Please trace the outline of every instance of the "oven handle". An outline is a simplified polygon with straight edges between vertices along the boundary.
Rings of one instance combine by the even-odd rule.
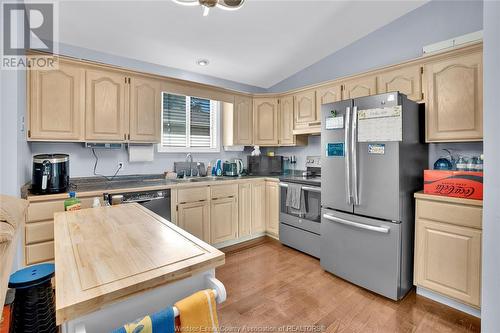
[[[316,187],[302,186],[302,190],[307,191],[320,193],[321,192],[321,188],[320,187]],[[279,185],[280,187],[287,188],[288,186],[288,184],[280,182]]]
[[[130,200],[124,200],[123,203],[142,203],[150,201],[161,200],[168,198],[166,196],[162,196],[160,197],[150,198],[146,199]]]
[[[350,221],[330,215],[331,214],[323,214],[324,218],[338,223],[362,229],[373,231],[381,233],[389,233],[390,228],[378,226],[373,226],[355,222]]]

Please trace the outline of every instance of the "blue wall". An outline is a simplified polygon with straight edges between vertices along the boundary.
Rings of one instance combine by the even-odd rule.
[[[483,24],[483,2],[479,0],[473,1],[442,1],[434,0],[424,5],[338,51],[284,80],[268,89],[271,92],[281,92],[296,88],[362,72],[372,69],[400,62],[421,56],[423,46],[475,31],[482,30]],[[336,34],[327,32],[333,40]],[[320,37],[325,40],[324,36]]]

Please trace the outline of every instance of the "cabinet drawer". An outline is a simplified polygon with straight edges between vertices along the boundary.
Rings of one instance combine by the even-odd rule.
[[[194,202],[199,201],[208,200],[209,196],[209,189],[208,185],[203,187],[199,187],[189,188],[178,189],[177,197],[179,198],[177,200],[179,204],[180,203]]]
[[[236,184],[232,184],[228,185],[219,185],[211,186],[211,198],[221,198],[226,197],[237,196],[238,192],[238,185]]]
[[[462,204],[457,204],[424,200],[417,200],[417,217],[420,219],[424,219],[436,221],[480,229],[482,228],[482,208],[477,206],[470,206]]]
[[[28,265],[46,261],[50,261],[54,260],[54,241],[40,243],[39,244],[27,245],[25,249],[26,253],[26,264]]]
[[[60,212],[64,211],[64,200],[56,200],[58,201],[35,202],[29,204],[27,216],[27,222],[33,222],[40,221],[49,220],[53,219],[53,214],[56,212]],[[93,197],[89,198],[79,198],[81,201],[82,208],[90,208],[92,205]]]
[[[54,224],[53,220],[49,220],[51,221],[46,221],[26,224],[26,228],[25,241],[27,245],[30,244],[47,241],[52,241],[54,238]]]

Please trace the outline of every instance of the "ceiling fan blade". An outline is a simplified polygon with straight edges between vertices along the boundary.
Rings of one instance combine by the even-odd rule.
[[[199,5],[199,1],[197,0],[172,0],[174,3],[186,6],[197,6]]]
[[[230,10],[237,10],[243,6],[245,0],[218,0],[216,7],[220,8],[220,9],[232,11]]]

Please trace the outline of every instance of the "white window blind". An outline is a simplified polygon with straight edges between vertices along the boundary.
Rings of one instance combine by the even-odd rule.
[[[218,148],[217,139],[217,113],[219,105],[217,101],[202,98],[173,94],[163,92],[162,125],[162,151],[171,151],[177,148],[187,148],[182,151],[189,151],[190,148],[201,151],[205,150],[209,151]]]

